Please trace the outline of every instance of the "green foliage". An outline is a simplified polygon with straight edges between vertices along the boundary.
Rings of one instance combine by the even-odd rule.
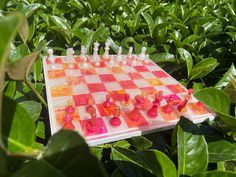
[[[1,0],[0,5],[1,10],[0,15],[0,86],[4,99],[0,103],[0,107],[3,107],[0,128],[1,141],[0,145],[0,176],[58,176],[62,177],[77,176],[106,176],[106,170],[112,177],[143,176],[161,176],[165,177],[184,176],[236,176],[235,146],[236,136],[236,108],[236,78],[234,62],[236,53],[235,2],[230,0],[211,0],[207,1],[183,0],[132,0],[103,0],[99,1],[93,0],[58,0],[54,1],[38,0],[13,0],[9,1]],[[47,108],[45,100],[41,57],[49,47],[56,50],[56,54],[63,55],[66,48],[73,47],[78,55],[81,44],[85,46],[88,53],[92,52],[92,46],[95,41],[103,42],[107,40],[111,43],[112,54],[118,51],[119,46],[123,46],[123,51],[127,52],[129,45],[133,46],[135,53],[140,53],[142,46],[147,46],[147,51],[153,61],[159,64],[183,84],[194,89],[194,96],[205,103],[207,107],[215,112],[217,116],[214,121],[207,121],[199,125],[194,123],[182,117],[174,130],[155,133],[146,137],[137,137],[91,148],[87,146],[85,142],[77,133],[63,130],[54,135],[48,140],[48,128],[45,124]],[[8,76],[4,80],[5,70]],[[15,12],[21,12],[24,17]],[[104,50],[102,44],[101,55]]]

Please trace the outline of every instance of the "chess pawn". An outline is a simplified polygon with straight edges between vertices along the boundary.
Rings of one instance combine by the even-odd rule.
[[[186,106],[188,102],[191,98],[192,93],[192,89],[189,89],[188,94],[187,93],[184,97],[184,100],[181,102],[183,103],[181,103],[177,106],[177,110],[180,112],[183,111]]]
[[[120,107],[118,106],[117,105],[114,109],[113,114],[113,116],[110,120],[110,124],[113,126],[119,126],[121,123],[121,121],[119,117],[120,117],[121,113]]]
[[[98,66],[100,65],[100,59],[98,53],[99,48],[98,50],[98,48],[100,44],[96,41],[94,44],[93,53],[92,58],[92,62],[95,62],[95,65]]]
[[[80,57],[82,61],[82,65],[80,65],[84,68],[88,67],[87,58],[86,54],[86,50],[84,46],[81,47],[81,52]]]
[[[67,114],[63,117],[64,123],[62,127],[65,129],[67,129],[74,130],[75,128],[74,124],[73,126],[72,120],[73,118],[71,114]]]
[[[66,58],[67,62],[69,62],[69,63],[68,67],[71,68],[73,68],[74,64],[73,65],[74,59],[74,55],[73,57],[74,52],[73,48],[68,48],[66,52],[67,57]]]
[[[147,53],[146,56],[144,60],[144,63],[147,64],[149,63],[149,55]]]
[[[116,61],[118,63],[122,61],[123,61],[122,51],[122,47],[120,46],[117,54]]]
[[[110,46],[109,48],[109,43],[108,40],[105,44],[105,51],[103,55],[103,57],[105,60],[109,59],[109,52]]]
[[[144,97],[140,95],[136,95],[138,96],[135,96],[135,100],[136,102],[134,106],[134,108],[129,114],[129,119],[131,119],[133,121],[138,121],[140,118],[140,112],[141,106],[145,101]]]
[[[159,91],[155,96],[155,100],[153,102],[153,106],[147,111],[147,115],[151,118],[156,118],[158,115],[158,107],[159,107],[161,102],[163,98],[163,91]]]
[[[130,95],[129,94],[125,94],[124,97],[123,105],[128,106],[130,103]]]
[[[111,95],[109,94],[106,95],[106,100],[103,104],[103,106],[107,108],[111,107],[111,101],[110,103]]]
[[[146,47],[142,47],[141,52],[138,57],[138,59],[142,61],[146,60],[146,53],[145,55],[147,48]]]
[[[55,69],[56,68],[55,61],[55,57],[53,55],[53,49],[48,49],[47,54],[48,52],[48,59],[51,63],[51,67],[50,65],[51,69]]]
[[[127,56],[128,59],[132,59],[133,57],[133,53],[132,55],[133,51],[133,47],[129,47],[129,50]]]

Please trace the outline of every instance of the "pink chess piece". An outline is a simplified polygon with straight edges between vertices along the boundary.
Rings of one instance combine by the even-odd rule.
[[[120,125],[121,123],[121,121],[119,117],[120,117],[121,113],[120,107],[118,106],[117,105],[114,109],[113,116],[114,114],[114,117],[110,119],[110,124],[115,127]]]
[[[75,109],[72,105],[68,105],[70,106],[67,106],[65,110],[67,114],[72,114],[75,110]]]
[[[135,98],[136,104],[135,102],[134,108],[129,114],[129,118],[134,121],[138,121],[140,118],[140,112],[141,106],[145,101],[144,97],[140,95],[136,95]]]
[[[130,104],[130,95],[126,93],[124,96],[124,99],[123,103],[126,107],[127,106]]]
[[[163,98],[163,91],[159,91],[155,96],[155,100],[153,102],[153,106],[147,111],[147,115],[151,118],[156,118],[158,115],[158,108]]]
[[[111,95],[108,93],[106,96],[106,100],[103,104],[103,106],[107,108],[111,107],[111,101],[110,103]]]
[[[69,129],[74,130],[75,128],[75,127],[72,122],[73,117],[72,116],[71,114],[67,114],[63,117],[64,123],[62,127],[65,129]]]
[[[182,104],[181,102],[177,107],[177,109],[179,112],[183,111],[183,110],[186,106],[188,102],[191,98],[192,93],[192,89],[189,89],[188,93],[186,94],[183,101],[182,100]]]

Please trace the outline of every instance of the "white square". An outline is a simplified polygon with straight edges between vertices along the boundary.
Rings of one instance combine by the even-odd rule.
[[[104,84],[105,88],[109,91],[118,90],[122,90],[122,88],[118,82],[105,82]]]
[[[179,83],[173,78],[171,77],[165,77],[163,78],[158,78],[164,85],[177,84]]]
[[[96,104],[100,104],[105,102],[106,98],[107,92],[100,92],[98,93],[97,91],[96,93],[92,93],[92,95],[94,99]]]
[[[78,94],[85,94],[89,93],[89,89],[88,89],[87,85],[83,84],[79,84],[77,85],[72,85],[72,91],[73,95]]]
[[[163,70],[157,65],[146,65],[146,68],[150,69],[148,70],[151,71],[156,71]]]
[[[118,81],[131,80],[131,78],[126,74],[116,74],[114,75],[117,80]]]
[[[138,88],[148,87],[151,85],[149,83],[144,80],[133,80],[133,81]]]
[[[66,71],[65,69],[66,76],[72,77],[81,76],[81,72],[77,69],[67,69]]]
[[[109,69],[105,67],[96,67],[95,69],[97,74],[107,74],[111,73]]]
[[[77,109],[79,116],[81,120],[90,119],[91,117],[91,116],[86,110],[86,108],[88,105],[84,106],[78,106]],[[99,114],[98,108],[94,105],[93,105],[96,110],[97,117],[101,117],[100,112]]]
[[[58,64],[54,63],[56,64],[51,65],[53,64],[47,64],[47,70],[63,70],[64,69],[62,64]],[[53,65],[53,69],[52,67]]]
[[[84,78],[87,84],[88,83],[102,83],[101,79],[96,75],[88,75],[84,76]]]
[[[165,95],[172,94],[172,93],[167,87],[163,86],[154,86],[155,90],[158,91],[163,91],[163,95]]]
[[[51,102],[53,107],[64,107],[68,105],[68,101],[71,100],[73,100],[71,96],[65,96],[61,97],[58,97],[52,98],[52,102]]]
[[[67,85],[68,84],[66,78],[60,78],[56,79],[51,79],[47,80],[49,81],[49,86],[51,87],[56,86]]]
[[[149,72],[140,72],[139,74],[143,76],[143,78],[147,79],[151,78],[155,78],[156,77],[153,73]]]

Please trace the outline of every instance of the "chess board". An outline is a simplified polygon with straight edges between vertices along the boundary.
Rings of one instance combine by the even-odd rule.
[[[119,140],[157,131],[173,128],[178,121],[181,115],[186,117],[196,123],[204,121],[206,119],[213,119],[215,115],[193,97],[186,105],[184,111],[179,112],[176,108],[172,115],[164,113],[161,108],[167,103],[166,99],[171,96],[183,100],[188,90],[156,64],[149,59],[144,62],[140,61],[134,62],[125,55],[121,56],[128,62],[125,64],[116,64],[112,67],[108,66],[108,61],[99,56],[101,60],[100,66],[95,66],[95,63],[91,62],[88,55],[88,65],[85,69],[81,65],[82,62],[80,56],[74,56],[74,61],[67,62],[66,56],[54,56],[54,68],[51,67],[52,64],[48,57],[43,57],[43,63],[49,111],[51,133],[53,134],[63,127],[63,116],[67,113],[64,113],[69,101],[75,109],[72,115],[73,119],[74,130],[79,132],[86,140],[89,145],[95,145]],[[155,118],[151,118],[147,115],[147,111],[152,107],[152,103],[155,93],[162,90],[165,99],[162,100],[158,109],[158,116]],[[136,95],[142,95],[145,99],[138,113],[138,120],[130,119],[129,115],[134,107]],[[113,116],[113,106],[119,106],[121,111],[120,119],[121,123],[119,126],[112,126],[109,121]],[[97,119],[93,129],[89,129],[88,127],[91,116],[86,109],[89,103],[96,108]],[[107,108],[103,105],[108,93],[111,95],[111,107]],[[129,104],[124,104],[124,95],[129,93],[130,99]],[[110,59],[116,57],[115,55],[109,55]]]

